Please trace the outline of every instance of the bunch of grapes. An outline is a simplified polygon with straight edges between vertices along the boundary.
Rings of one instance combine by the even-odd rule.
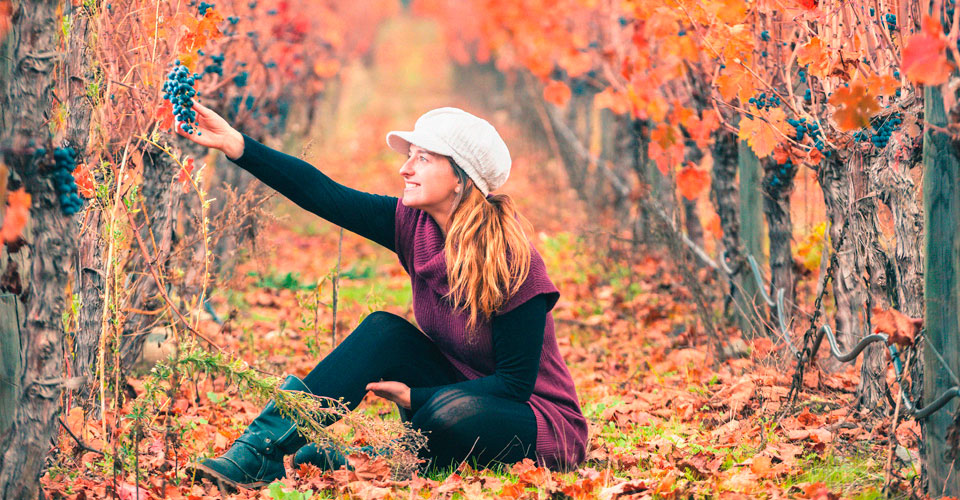
[[[752,97],[747,101],[753,104],[759,109],[768,109],[772,107],[779,107],[781,103],[780,97],[775,94],[767,98],[766,94],[762,92],[756,97]]]
[[[245,71],[241,71],[232,79],[237,87],[242,87],[246,86],[248,77],[248,73]]]
[[[65,215],[73,215],[80,211],[83,205],[83,201],[78,194],[78,187],[72,173],[75,169],[75,161],[76,153],[74,149],[69,146],[65,148],[58,148],[54,150],[55,168],[53,174],[54,183],[60,203],[62,211]],[[45,154],[45,150],[37,149],[38,154]]]
[[[807,122],[806,117],[798,119],[787,118],[787,123],[794,127],[796,133],[795,138],[798,141],[802,141],[805,136],[809,136],[814,143],[815,147],[827,157],[831,156],[832,152],[828,150],[824,151],[825,146],[819,126],[816,122]]]
[[[173,113],[177,118],[178,126],[189,134],[193,132],[196,121],[196,111],[192,109],[193,105],[193,98],[197,93],[193,86],[195,81],[201,79],[202,75],[195,73],[191,74],[190,70],[177,60],[174,68],[169,74],[163,87],[164,93],[164,98],[173,104]]]
[[[887,144],[893,131],[899,128],[899,127],[902,122],[902,116],[896,111],[880,124],[874,123],[873,126],[876,132],[870,137],[872,143],[878,148],[883,149]]]
[[[204,73],[215,73],[223,77],[223,69],[222,64],[224,60],[224,54],[218,55],[212,55],[210,56],[213,62],[204,68]]]
[[[207,3],[203,1],[201,1],[198,8],[198,11],[201,16],[204,16],[207,10],[215,7],[215,5],[211,3]]]
[[[892,31],[896,30],[897,24],[897,19],[895,14],[891,13],[887,13],[885,16],[885,21],[887,25],[888,31]]]
[[[784,164],[777,164],[773,162],[768,163],[763,182],[764,191],[772,197],[776,198],[781,192],[789,190],[798,169],[789,159]]]

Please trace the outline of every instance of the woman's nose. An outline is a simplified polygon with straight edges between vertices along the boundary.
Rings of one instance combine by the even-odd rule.
[[[402,175],[407,172],[408,172],[412,171],[411,166],[410,168],[411,162],[409,157],[401,166],[399,172]]]

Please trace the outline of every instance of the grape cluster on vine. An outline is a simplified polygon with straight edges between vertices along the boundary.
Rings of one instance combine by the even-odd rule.
[[[885,16],[885,21],[887,25],[888,31],[892,31],[896,30],[897,24],[897,19],[895,14],[891,13],[887,13]]]
[[[769,109],[772,107],[779,107],[781,103],[780,97],[776,94],[772,95],[768,98],[765,93],[761,92],[757,97],[752,97],[747,101],[753,104],[759,109]]]
[[[798,169],[789,159],[784,164],[777,164],[773,162],[768,163],[768,167],[763,180],[763,188],[770,196],[775,198],[782,192],[788,190],[792,183]]]
[[[224,54],[219,55],[212,55],[210,56],[213,61],[213,63],[207,65],[204,69],[204,73],[215,73],[223,77],[223,69],[222,64],[224,60]]]
[[[898,129],[902,122],[902,116],[899,112],[895,112],[884,120],[876,120],[871,124],[874,130],[874,134],[869,134],[867,130],[857,131],[854,135],[855,141],[864,142],[869,139],[875,147],[881,149],[885,148],[893,132]]]
[[[177,126],[189,134],[193,133],[196,122],[196,111],[192,109],[193,105],[193,98],[197,93],[193,86],[196,80],[202,79],[202,75],[197,73],[191,74],[190,70],[177,59],[173,70],[168,75],[163,87],[165,99],[171,102],[173,106],[173,113],[177,119]]]
[[[815,147],[827,157],[831,156],[832,152],[828,150],[824,151],[825,146],[819,124],[815,122],[808,122],[804,116],[798,119],[787,118],[788,124],[794,127],[795,133],[794,139],[800,142],[805,136],[809,136],[814,143]]]
[[[73,215],[80,211],[83,206],[83,202],[78,193],[78,187],[72,172],[76,169],[76,151],[70,146],[63,148],[56,148],[54,151],[55,167],[53,174],[54,185],[57,192],[62,212],[66,215]],[[45,154],[45,150],[41,149],[36,150],[38,154]]]
[[[201,16],[204,16],[207,10],[215,7],[215,4],[209,3],[202,1],[201,1],[198,8],[198,11]]]
[[[236,75],[233,79],[234,84],[238,87],[243,87],[247,85],[248,74],[245,70]]]

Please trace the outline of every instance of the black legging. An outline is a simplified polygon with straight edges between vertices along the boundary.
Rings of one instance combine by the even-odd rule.
[[[316,366],[303,380],[316,395],[343,399],[351,410],[355,409],[366,393],[366,384],[380,380],[401,382],[411,387],[432,387],[459,382],[466,379],[443,355],[432,341],[416,327],[400,316],[383,311],[377,311],[368,315],[354,331]],[[428,460],[426,467],[442,468],[463,461],[485,467],[495,461],[509,464],[528,458],[535,459],[536,422],[533,411],[527,404],[490,395],[467,392],[459,389],[442,389],[433,395],[411,416],[409,411],[400,407],[401,418],[426,434],[428,442],[419,457]]]

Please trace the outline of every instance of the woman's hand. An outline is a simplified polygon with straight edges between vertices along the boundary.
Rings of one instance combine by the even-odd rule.
[[[234,160],[240,157],[243,153],[244,143],[242,135],[217,113],[198,102],[194,102],[193,108],[196,112],[196,123],[192,134],[185,133],[178,122],[174,126],[178,134],[189,139],[198,144],[208,147],[219,149],[224,152],[229,159]]]
[[[373,392],[378,396],[393,401],[405,409],[411,409],[410,394],[410,388],[404,383],[393,381],[382,381],[380,382],[372,382],[367,384],[366,389]]]

